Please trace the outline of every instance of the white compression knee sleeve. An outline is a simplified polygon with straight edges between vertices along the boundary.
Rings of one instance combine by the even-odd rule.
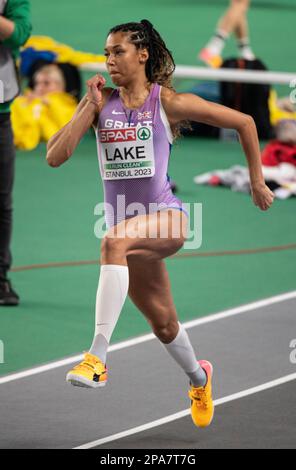
[[[162,343],[167,351],[175,360],[181,367],[190,379],[192,383],[196,386],[204,385],[206,381],[206,376],[204,370],[200,366],[197,360],[196,356],[189,338],[187,333],[183,326],[179,322],[179,330],[177,335],[175,339],[170,343],[166,344]]]
[[[102,265],[101,268],[96,300],[96,315],[95,336],[90,351],[93,354],[97,356],[105,363],[108,345],[112,334],[117,322],[128,292],[129,276],[128,267],[121,265]]]

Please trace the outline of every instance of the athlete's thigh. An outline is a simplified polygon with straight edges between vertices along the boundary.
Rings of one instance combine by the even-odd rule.
[[[131,253],[135,250],[138,250],[155,253],[155,257],[164,258],[178,251],[182,246],[186,238],[187,228],[187,216],[182,212],[175,209],[171,209],[159,211],[148,215],[140,215],[121,222],[116,226],[112,228],[112,232],[107,234],[108,237],[121,238],[124,242],[127,255]]]
[[[129,272],[129,296],[138,309],[143,313],[150,323],[154,326],[165,326],[169,321],[173,320],[177,321],[177,315],[172,296],[170,283],[168,274],[164,260],[160,259],[156,260],[147,258],[144,254],[144,256],[132,254],[127,257]]]

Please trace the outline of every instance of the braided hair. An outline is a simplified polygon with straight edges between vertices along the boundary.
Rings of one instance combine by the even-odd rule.
[[[157,83],[160,85],[175,91],[172,84],[172,75],[175,69],[175,63],[172,54],[167,48],[165,43],[158,32],[154,28],[152,24],[144,18],[140,23],[136,22],[131,22],[118,25],[110,29],[108,35],[120,32],[125,33],[129,33],[129,41],[138,49],[148,49],[149,57],[145,65],[145,71],[147,78],[150,83]],[[181,136],[181,129],[191,129],[190,121],[183,121],[171,127],[174,139],[175,139]]]
[[[149,21],[144,19],[140,23],[136,22],[132,22],[118,25],[114,27],[109,31],[108,35],[119,32],[123,32],[130,33],[129,41],[138,49],[148,49],[149,57],[145,66],[145,70],[148,81],[151,83],[155,82],[166,87],[173,89],[172,84],[172,75],[175,69],[175,64],[171,53],[167,48],[162,38]]]

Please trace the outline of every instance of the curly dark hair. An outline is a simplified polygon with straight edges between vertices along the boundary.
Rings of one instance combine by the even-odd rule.
[[[160,35],[149,21],[144,19],[139,22],[131,22],[118,25],[110,29],[107,35],[119,32],[129,33],[129,41],[138,49],[148,49],[149,57],[145,65],[145,70],[147,78],[150,83],[157,83],[174,91],[175,90],[172,84],[172,76],[175,69],[175,63],[171,51],[169,51]],[[175,139],[181,136],[181,129],[191,129],[190,121],[183,121],[172,127],[173,138]]]
[[[118,32],[123,32],[130,33],[129,40],[138,49],[148,49],[149,57],[146,63],[145,70],[147,78],[150,83],[156,82],[162,85],[172,89],[172,75],[175,69],[175,65],[172,53],[168,50],[164,41],[149,21],[144,19],[140,23],[136,22],[132,22],[118,25],[110,29],[108,35]]]

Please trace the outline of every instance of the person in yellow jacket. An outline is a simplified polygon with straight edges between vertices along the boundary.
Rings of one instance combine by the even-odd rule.
[[[11,119],[15,145],[18,149],[27,150],[32,150],[42,141],[46,142],[72,118],[77,106],[77,102],[74,97],[65,92],[65,82],[63,74],[57,65],[51,64],[39,69],[34,76],[34,90],[27,89],[23,95],[16,98],[11,107]]]
[[[288,96],[281,98],[279,98],[275,90],[273,88],[270,93],[268,102],[270,114],[270,121],[273,126],[275,126],[282,120],[296,120],[296,107]]]

